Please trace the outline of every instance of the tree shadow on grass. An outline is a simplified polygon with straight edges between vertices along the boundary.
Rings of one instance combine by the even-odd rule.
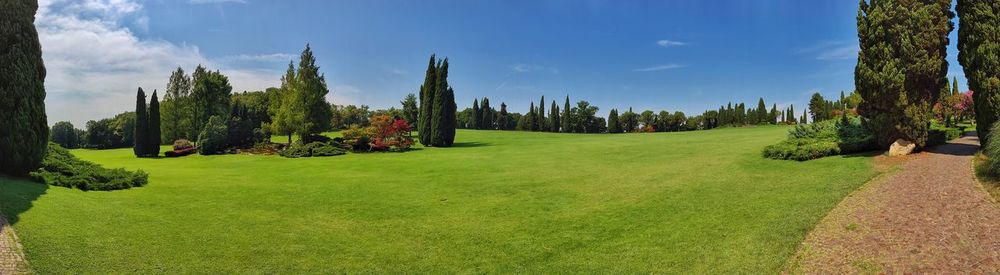
[[[33,202],[46,193],[49,186],[46,184],[37,183],[23,178],[15,178],[0,176],[0,212],[12,226],[19,221],[19,216],[28,210],[33,206]]]
[[[483,147],[491,145],[489,143],[475,142],[457,142],[452,145],[452,147],[457,148],[464,148],[479,147]]]

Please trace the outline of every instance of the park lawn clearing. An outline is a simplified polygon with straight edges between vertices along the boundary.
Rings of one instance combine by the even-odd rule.
[[[761,148],[784,139],[790,127],[767,126],[763,127],[672,133],[636,134],[572,134],[459,130],[454,148],[422,148],[403,153],[348,154],[343,156],[289,159],[278,156],[226,155],[137,160],[130,149],[73,151],[78,157],[109,167],[140,169],[150,174],[148,186],[113,192],[87,192],[0,177],[0,205],[19,235],[32,268],[39,273],[595,273],[778,273],[806,235],[842,198],[876,175],[869,156],[838,156],[803,162],[764,159]]]

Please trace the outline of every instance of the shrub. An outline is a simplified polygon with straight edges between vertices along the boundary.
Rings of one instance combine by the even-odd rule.
[[[352,124],[349,128],[342,131],[343,140],[346,147],[355,152],[365,152],[370,150],[370,144],[372,133],[371,134],[372,129],[368,127],[363,128],[358,126],[357,124]]]
[[[305,144],[298,143],[284,150],[279,151],[279,155],[290,158],[309,157],[331,156],[342,155],[347,152],[335,142],[312,142]]]
[[[828,120],[806,125],[799,125],[789,132],[788,139],[778,144],[767,146],[762,153],[766,158],[803,161],[832,155],[856,153],[872,150],[877,148],[874,135],[864,128],[862,124],[862,118],[858,117],[841,116],[840,118]]]
[[[193,143],[191,141],[184,139],[179,139],[173,142],[173,150],[183,150],[193,148],[195,147]]]
[[[955,139],[961,136],[964,131],[964,127],[948,127],[937,123],[933,123],[928,133],[928,139],[927,146],[932,146],[941,145],[946,143],[951,140]]]
[[[993,178],[1000,178],[1000,142],[992,142],[1000,140],[1000,122],[998,122],[993,124],[990,131],[988,133],[989,137],[988,138],[991,142],[988,142],[981,152],[986,156],[985,161],[980,162],[979,167],[977,167],[977,171],[982,175]]]
[[[117,190],[143,186],[148,183],[148,175],[140,170],[133,172],[121,168],[113,169],[108,169],[90,162],[78,159],[65,149],[54,143],[49,143],[48,151],[42,163],[42,167],[35,171],[30,173],[31,178],[35,181],[51,185],[86,190]]]
[[[216,116],[212,116],[204,127],[198,138],[198,152],[203,155],[222,154],[226,152],[227,146],[227,138],[228,130],[226,121],[222,117]]]

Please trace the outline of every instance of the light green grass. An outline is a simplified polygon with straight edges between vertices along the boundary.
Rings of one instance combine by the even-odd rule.
[[[786,138],[787,126],[675,133],[598,135],[481,131],[459,131],[455,148],[426,148],[404,153],[351,154],[339,157],[288,159],[275,156],[194,156],[172,159],[135,159],[130,149],[100,151],[75,150],[77,156],[111,167],[141,168],[150,174],[150,185],[125,191],[87,192],[0,178],[0,205],[13,221],[33,268],[40,273],[617,273],[777,273],[810,229],[842,198],[875,174],[867,157],[832,157],[806,162],[769,160],[760,157],[760,148]]]

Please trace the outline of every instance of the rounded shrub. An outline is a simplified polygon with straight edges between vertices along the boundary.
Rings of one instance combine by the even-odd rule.
[[[227,148],[228,134],[227,122],[221,116],[212,116],[204,127],[198,138],[198,152],[203,155],[224,154]]]

